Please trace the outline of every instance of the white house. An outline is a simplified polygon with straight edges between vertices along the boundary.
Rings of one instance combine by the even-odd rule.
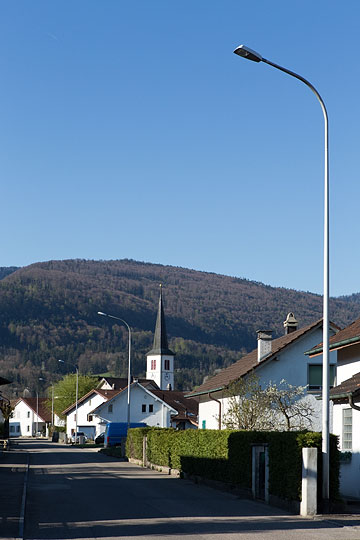
[[[30,397],[26,398],[22,397],[15,402],[13,414],[9,422],[9,433],[10,437],[34,436],[40,432],[47,436],[48,434],[48,428],[51,423],[51,410],[47,407],[48,398],[38,397]]]
[[[68,440],[75,433],[77,425],[77,431],[84,432],[88,438],[93,439],[104,430],[104,426],[103,426],[100,418],[92,414],[92,410],[103,403],[111,399],[114,395],[118,394],[121,390],[105,389],[96,388],[80,398],[77,404],[77,419],[76,416],[76,403],[74,403],[61,413],[66,416],[66,433]]]
[[[330,390],[330,398],[333,403],[333,421],[332,432],[339,436],[340,448],[342,455],[340,474],[340,491],[344,498],[353,498],[360,499],[360,368],[360,318],[330,338],[329,347],[332,354],[337,354],[337,386]],[[312,360],[322,353],[322,344],[308,353]]]
[[[206,381],[187,396],[199,399],[199,428],[206,429],[219,429],[223,427],[222,419],[227,410],[229,402],[228,389],[230,384],[252,373],[256,374],[262,387],[266,387],[271,382],[278,384],[283,380],[292,385],[307,387],[307,395],[303,398],[310,402],[315,411],[313,418],[313,429],[321,429],[321,403],[317,398],[321,392],[322,378],[322,357],[311,359],[303,354],[322,340],[322,319],[300,329],[297,329],[297,322],[293,314],[289,313],[284,323],[285,335],[276,339],[272,339],[272,331],[257,331],[258,347],[227,368]],[[336,354],[332,353],[330,356],[332,385],[334,384],[336,372]],[[340,329],[331,323],[330,328],[330,336],[334,334]]]
[[[184,397],[184,392],[165,390],[155,390],[150,386],[146,387],[136,380],[130,387],[130,423],[144,423],[149,426],[166,427],[177,427],[178,429],[193,428],[197,428],[197,404],[195,400],[189,400]],[[115,395],[110,399],[91,411],[90,416],[99,418],[99,424],[105,425],[109,422],[127,422],[127,408],[128,404],[126,388]]]

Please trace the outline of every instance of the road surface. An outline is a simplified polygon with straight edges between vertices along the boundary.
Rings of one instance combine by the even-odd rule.
[[[292,515],[258,502],[241,499],[235,496],[184,480],[178,479],[105,456],[91,449],[84,450],[39,440],[19,441],[18,452],[26,454],[30,457],[25,517],[24,539],[108,539],[217,540],[290,540],[333,540],[360,540],[360,516],[336,516],[307,519]]]

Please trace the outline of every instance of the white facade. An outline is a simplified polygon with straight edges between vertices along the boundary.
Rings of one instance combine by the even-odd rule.
[[[147,365],[146,378],[154,381],[158,385],[160,389],[174,389],[174,356],[171,355],[151,354],[147,356]]]
[[[322,327],[318,326],[298,337],[294,342],[289,344],[276,354],[276,356],[269,361],[265,360],[255,368],[255,373],[260,383],[263,388],[267,387],[270,382],[278,384],[283,380],[292,385],[297,386],[307,386],[309,382],[309,366],[317,365],[322,366],[322,354],[314,358],[310,358],[304,353],[322,341]],[[229,400],[223,391],[206,393],[199,396],[199,429],[219,429],[219,421],[220,405],[221,403],[221,417],[226,413]],[[317,399],[320,391],[308,391],[304,398],[310,402],[315,411],[313,418],[313,429],[318,431],[321,430],[321,419],[322,409],[321,400]],[[330,357],[330,364],[336,366],[336,352],[331,352]],[[216,400],[220,401],[220,404]]]
[[[84,432],[88,438],[93,439],[104,430],[104,429],[99,418],[91,414],[91,411],[107,400],[104,396],[94,391],[84,400],[78,404],[77,416],[77,430]],[[73,408],[66,414],[66,435],[69,440],[74,432],[75,434],[76,426],[76,409],[74,405]]]
[[[349,459],[341,462],[340,471],[340,493],[345,497],[360,499],[360,411],[352,408],[349,403],[343,403],[339,404],[335,403],[333,409],[333,433],[339,436],[340,451],[349,453],[348,456]],[[338,385],[360,372],[360,344],[355,344],[350,346],[342,348],[337,351],[337,356],[338,366],[337,373]],[[355,404],[360,407],[360,402]]]
[[[23,400],[19,400],[15,406],[12,416],[9,421],[9,433],[10,437],[27,437],[35,436],[37,432],[42,432],[44,428],[46,429],[47,425],[44,419],[39,415]]]
[[[131,385],[130,402],[130,423],[144,423],[150,426],[167,427],[171,427],[171,414],[175,414],[178,412],[166,403],[154,395],[139,383],[136,382]],[[102,405],[92,412],[104,423],[113,422],[127,422],[127,388]]]

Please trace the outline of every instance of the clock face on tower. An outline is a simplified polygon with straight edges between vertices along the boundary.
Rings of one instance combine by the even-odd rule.
[[[171,379],[170,378],[170,374],[168,373],[167,373],[164,375],[164,379],[167,380]]]

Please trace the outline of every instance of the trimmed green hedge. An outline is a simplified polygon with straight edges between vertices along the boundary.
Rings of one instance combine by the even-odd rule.
[[[144,428],[133,428],[129,429],[126,441],[126,456],[141,460],[143,459],[143,437],[153,428],[146,427]]]
[[[250,489],[252,478],[252,461],[251,446],[255,443],[267,443],[269,450],[269,492],[283,499],[300,500],[301,490],[302,447],[318,447],[318,492],[321,498],[322,472],[321,433],[307,432],[260,432],[219,430],[195,430],[177,431],[173,429],[151,428],[130,429],[127,444],[127,456],[142,459],[142,437],[147,434],[147,458],[151,463],[178,469],[189,474],[226,482]],[[337,437],[330,435],[330,498],[336,501],[339,497],[339,455]]]

